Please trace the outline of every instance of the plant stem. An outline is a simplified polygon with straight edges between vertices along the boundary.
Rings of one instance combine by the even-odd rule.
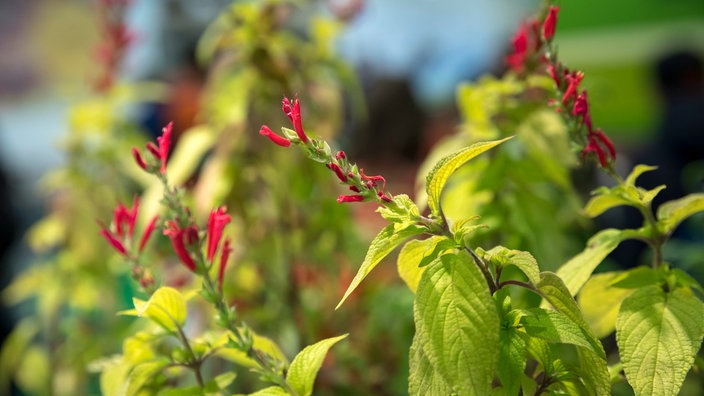
[[[203,379],[201,371],[202,360],[198,359],[192,349],[189,341],[182,328],[174,321],[176,325],[177,333],[179,339],[186,349],[189,355],[190,355],[191,361],[188,366],[192,369],[195,375],[198,384],[200,388],[204,388],[205,385]]]

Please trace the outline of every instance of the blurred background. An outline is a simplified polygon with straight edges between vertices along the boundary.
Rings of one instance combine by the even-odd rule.
[[[366,102],[366,119],[345,122],[339,142],[354,156],[398,183],[397,191],[412,190],[418,164],[441,137],[452,134],[460,120],[455,103],[457,84],[488,74],[501,75],[505,69],[503,58],[510,48],[510,39],[521,19],[535,10],[539,2],[502,0],[447,0],[431,2],[410,2],[403,0],[331,0],[324,2],[302,2],[293,19],[292,29],[304,24],[308,14],[322,13],[345,22],[336,40],[335,50],[354,68]],[[585,71],[584,85],[590,92],[593,120],[615,140],[622,153],[619,166],[628,170],[632,161],[661,164],[668,173],[696,160],[701,162],[704,151],[704,76],[704,0],[625,0],[617,1],[595,0],[588,2],[564,2],[561,7],[557,38],[561,59],[570,67]],[[96,1],[81,0],[0,0],[0,255],[2,288],[34,259],[24,242],[25,230],[51,208],[52,201],[38,189],[41,178],[47,171],[65,165],[66,159],[57,145],[66,132],[70,106],[91,96],[100,72],[96,64],[96,48],[102,39]],[[193,58],[195,44],[205,28],[230,1],[132,0],[125,19],[135,38],[120,67],[120,78],[135,81],[155,80],[169,83],[172,90],[167,104],[157,109],[148,103],[132,110],[134,119],[154,135],[168,119],[177,119],[182,126],[192,122],[198,111],[197,97],[204,80]],[[3,335],[12,327],[13,314],[1,315]],[[673,185],[672,195],[685,191]]]

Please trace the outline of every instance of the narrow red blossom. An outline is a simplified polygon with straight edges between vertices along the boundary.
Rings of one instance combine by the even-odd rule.
[[[156,223],[158,219],[158,216],[154,216],[149,222],[146,227],[140,239],[139,248],[139,249],[140,254],[143,250],[150,236],[155,228]]]
[[[132,153],[135,160],[139,167],[146,171],[147,169],[147,165],[145,161],[143,159],[138,149],[133,147],[132,149]]]
[[[364,196],[360,195],[342,195],[338,196],[337,203],[356,202],[360,202],[365,200]]]
[[[212,261],[214,257],[221,239],[224,227],[231,221],[231,217],[226,212],[226,206],[222,206],[211,211],[208,221],[207,228],[207,256],[208,260]]]
[[[339,160],[343,160],[347,158],[345,152],[343,151],[338,151],[335,156],[335,157],[339,162]]]
[[[161,160],[161,154],[158,147],[152,142],[148,142],[146,145],[146,147],[156,159]]]
[[[591,153],[596,153],[599,162],[602,168],[608,168],[608,161],[605,153],[603,149],[598,143],[593,135],[589,135],[589,142],[587,146],[582,150],[582,157],[583,157]]]
[[[549,6],[548,14],[543,25],[543,36],[546,41],[550,42],[554,36],[557,20],[558,13],[560,6]]]
[[[560,88],[562,84],[561,83],[561,79],[559,78],[556,66],[552,64],[547,65],[548,72],[549,74],[555,83],[558,88]]]
[[[173,122],[169,122],[162,130],[162,136],[157,138],[159,155],[158,157],[161,161],[160,173],[165,173],[167,161],[169,153],[171,142],[171,137]]]
[[[378,197],[385,202],[392,202],[392,198],[386,194],[381,191],[378,192]]]
[[[292,104],[289,99],[284,97],[282,101],[282,109],[292,123],[297,134],[303,143],[308,143],[308,138],[303,129],[302,125],[300,105],[298,98],[295,98]]]
[[[109,230],[104,227],[100,230],[100,233],[112,246],[115,250],[124,256],[127,256],[127,252],[122,242],[115,237]]]
[[[509,67],[515,72],[519,73],[523,71],[528,45],[527,29],[525,24],[521,24],[513,39],[513,53],[507,56],[506,61]]]
[[[385,178],[379,175],[375,176],[368,176],[364,174],[364,170],[360,168],[359,172],[362,180],[367,181],[368,181],[367,186],[370,188],[378,186],[378,182],[382,182],[382,189],[383,191],[386,187],[386,182]]]
[[[568,84],[562,99],[562,104],[567,105],[570,99],[576,99],[578,88],[584,75],[583,72],[577,71],[565,75],[565,79],[567,80]]]
[[[264,136],[268,138],[274,143],[280,146],[284,147],[288,147],[292,144],[290,140],[276,134],[266,125],[262,125],[259,133]]]
[[[198,241],[198,230],[193,226],[189,226],[183,229],[178,226],[174,221],[167,221],[165,230],[162,232],[170,238],[174,251],[179,259],[190,271],[195,272],[196,270],[196,264],[186,247]]]
[[[612,159],[615,159],[616,155],[615,147],[614,146],[610,139],[606,136],[600,128],[596,128],[598,129],[594,132],[594,134],[599,141],[607,148]]]
[[[135,197],[132,208],[128,210],[121,202],[114,211],[112,224],[114,225],[116,235],[123,238],[125,235],[132,237],[134,232],[134,228],[136,224],[137,214],[139,206],[139,198]]]
[[[349,190],[353,191],[354,192],[359,193],[361,192],[359,188],[353,185],[351,185],[350,187],[349,185]]]
[[[223,283],[225,270],[229,257],[229,256],[232,251],[230,238],[226,238],[224,244],[221,254],[217,277],[219,291],[222,292]]]
[[[332,170],[342,182],[345,183],[349,180],[346,174],[344,173],[339,165],[333,162],[332,162],[327,165],[327,167]]]

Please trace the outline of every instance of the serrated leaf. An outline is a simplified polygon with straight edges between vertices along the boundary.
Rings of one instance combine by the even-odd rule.
[[[458,151],[443,158],[437,163],[427,176],[426,181],[426,190],[428,197],[428,205],[434,215],[440,215],[440,197],[442,190],[450,175],[467,162],[478,155],[502,143],[511,137],[494,141],[477,143]]]
[[[166,330],[173,332],[184,325],[187,313],[185,299],[181,293],[175,289],[170,287],[161,287],[152,295],[148,301],[144,301],[133,297],[135,309],[120,312],[120,314],[127,315],[134,315],[146,317],[150,319]]]
[[[414,202],[405,194],[401,194],[393,196],[393,205],[381,206],[379,207],[378,211],[384,219],[393,223],[405,224],[414,223],[420,218],[420,213],[418,208]]]
[[[542,339],[551,343],[558,343],[571,344],[590,349],[594,348],[589,339],[590,335],[584,332],[580,326],[558,311],[550,311],[538,308],[528,310],[533,314],[524,316],[521,321],[524,330],[528,336]]]
[[[530,282],[534,285],[540,281],[540,271],[538,263],[535,259],[529,252],[509,249],[502,246],[497,246],[484,253],[484,259],[491,262],[495,265],[501,267],[511,265],[515,266],[524,273]]]
[[[662,204],[658,207],[657,214],[658,222],[662,232],[669,235],[680,223],[689,217],[699,212],[704,211],[704,193],[698,193],[696,194],[691,194],[679,199],[666,202]]]
[[[653,395],[664,396],[677,394],[689,370],[700,347],[704,333],[704,305],[689,289],[679,288],[667,294],[660,286],[649,286],[637,290],[624,300],[616,320],[616,337],[626,378],[637,396]]]
[[[578,368],[579,379],[584,383],[585,389],[589,391],[588,395],[601,396],[607,396],[611,395],[610,376],[607,365],[603,358],[598,354],[589,349],[581,348],[577,348],[577,354],[579,363]],[[585,393],[577,393],[581,395]]]
[[[335,309],[338,309],[362,281],[373,269],[380,261],[390,253],[399,245],[407,239],[413,236],[423,233],[427,228],[415,225],[411,225],[406,228],[399,230],[394,230],[394,223],[383,229],[374,239],[371,243],[363,262],[345,293]]]
[[[406,243],[401,250],[397,259],[397,268],[400,276],[409,288],[415,293],[418,284],[425,269],[425,266],[421,267],[421,262],[428,259],[433,259],[438,255],[432,256],[435,251],[435,247],[444,240],[449,240],[443,236],[433,236],[422,240],[412,240]]]
[[[328,351],[333,345],[348,336],[345,334],[340,336],[326,339],[318,342],[303,349],[293,360],[287,373],[286,380],[299,396],[307,396],[311,395],[315,379],[319,370]]]
[[[612,283],[622,277],[622,272],[608,272],[593,275],[584,285],[579,294],[579,303],[585,318],[597,338],[604,338],[614,331],[616,317],[622,301],[633,292],[630,290],[611,286]]]
[[[584,210],[585,214],[591,218],[595,218],[609,209],[619,206],[632,204],[624,198],[614,194],[610,194],[609,192],[594,196],[586,203]]]
[[[559,312],[579,326],[595,352],[601,357],[605,360],[605,353],[601,344],[592,333],[579,308],[563,281],[555,274],[549,272],[541,272],[541,279],[537,287],[543,297]],[[606,362],[604,361],[604,370],[606,367]]]
[[[523,337],[519,335],[514,327],[507,326],[501,328],[500,332],[498,368],[497,373],[505,392],[505,395],[517,395],[521,387],[521,378],[525,370],[526,358],[526,343]]]
[[[246,396],[289,396],[289,393],[288,393],[283,389],[277,386],[271,386],[249,394]]]
[[[618,245],[623,240],[634,235],[632,230],[605,229],[599,232],[590,238],[585,249],[558,269],[556,273],[564,282],[574,297],[596,268]]]
[[[443,255],[426,269],[418,286],[414,307],[414,318],[416,330],[410,352],[409,391],[411,395],[448,395],[454,393],[464,395],[488,395],[491,390],[491,383],[498,363],[499,345],[499,319],[497,309],[484,278],[468,254],[462,253],[455,255]]]

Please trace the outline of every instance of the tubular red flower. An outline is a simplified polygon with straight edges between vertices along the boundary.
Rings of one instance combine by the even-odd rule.
[[[560,88],[562,84],[560,77],[559,77],[556,65],[550,64],[547,66],[548,72],[549,74],[555,83],[558,88]]]
[[[266,125],[262,125],[259,133],[264,136],[268,138],[274,143],[280,146],[284,147],[288,147],[291,145],[291,141],[283,137],[276,134]]]
[[[379,175],[375,176],[368,176],[364,174],[364,169],[360,169],[359,171],[361,179],[365,181],[371,182],[372,183],[367,183],[368,188],[376,187],[378,184],[378,182],[382,182],[382,190],[385,190],[386,186],[386,182],[385,178]]]
[[[139,204],[139,198],[135,196],[132,208],[128,209],[121,203],[119,203],[113,214],[113,226],[114,226],[116,235],[120,237],[124,237],[126,232],[126,236],[132,237],[134,232]]]
[[[335,158],[339,161],[347,158],[345,152],[343,151],[338,151],[335,156]]]
[[[140,254],[143,250],[147,242],[155,227],[156,223],[158,219],[158,216],[154,216],[149,222],[146,227],[143,233],[141,239],[140,237],[139,250]]]
[[[158,145],[159,159],[161,160],[161,164],[160,173],[165,173],[166,169],[166,165],[169,153],[171,142],[171,137],[173,122],[169,122],[162,130],[162,136],[157,138]]]
[[[589,135],[589,143],[582,151],[582,157],[583,157],[591,153],[596,153],[599,163],[603,169],[608,167],[608,161],[605,153],[603,149],[594,138],[594,135]]]
[[[349,190],[353,191],[354,192],[359,193],[361,192],[359,188],[353,185],[351,185],[350,187],[349,185]]]
[[[360,202],[365,200],[364,196],[360,195],[342,195],[338,196],[337,203],[354,202]]]
[[[298,99],[299,98],[295,98],[292,104],[289,99],[284,97],[282,101],[282,109],[292,123],[297,134],[303,143],[308,143],[308,138],[303,129],[302,124],[300,108],[300,103]]]
[[[583,72],[576,71],[566,75],[565,78],[567,80],[568,84],[567,88],[562,99],[562,104],[567,105],[569,100],[576,97],[579,85],[584,75]]]
[[[347,183],[348,179],[347,175],[344,173],[339,165],[333,162],[332,162],[328,164],[328,168],[332,170],[343,183]]]
[[[206,237],[207,235],[207,256],[208,260],[212,261],[217,250],[222,234],[224,227],[231,221],[231,217],[226,212],[226,206],[222,206],[217,209],[214,209],[211,213],[208,220]]]
[[[132,149],[132,153],[135,160],[139,167],[146,171],[147,169],[147,165],[145,161],[143,159],[138,149],[133,147]]]
[[[610,139],[606,136],[600,128],[598,128],[594,133],[594,134],[599,141],[607,148],[610,154],[612,159],[616,159],[616,153],[615,148],[613,144]]]
[[[185,229],[181,229],[174,221],[168,221],[164,230],[163,233],[169,237],[173,248],[178,258],[190,271],[195,272],[196,270],[196,264],[188,251],[187,246],[197,241],[197,229],[193,226],[186,227]]]
[[[225,270],[229,257],[229,256],[232,251],[230,244],[230,239],[226,237],[224,244],[221,254],[217,277],[219,291],[222,292],[222,287],[224,278],[224,274]]]
[[[558,13],[560,6],[549,6],[548,14],[543,25],[543,36],[546,41],[550,42],[554,36],[557,20]]]
[[[100,233],[112,246],[115,250],[124,256],[127,256],[127,252],[122,242],[117,239],[110,231],[103,227],[100,231]]]

